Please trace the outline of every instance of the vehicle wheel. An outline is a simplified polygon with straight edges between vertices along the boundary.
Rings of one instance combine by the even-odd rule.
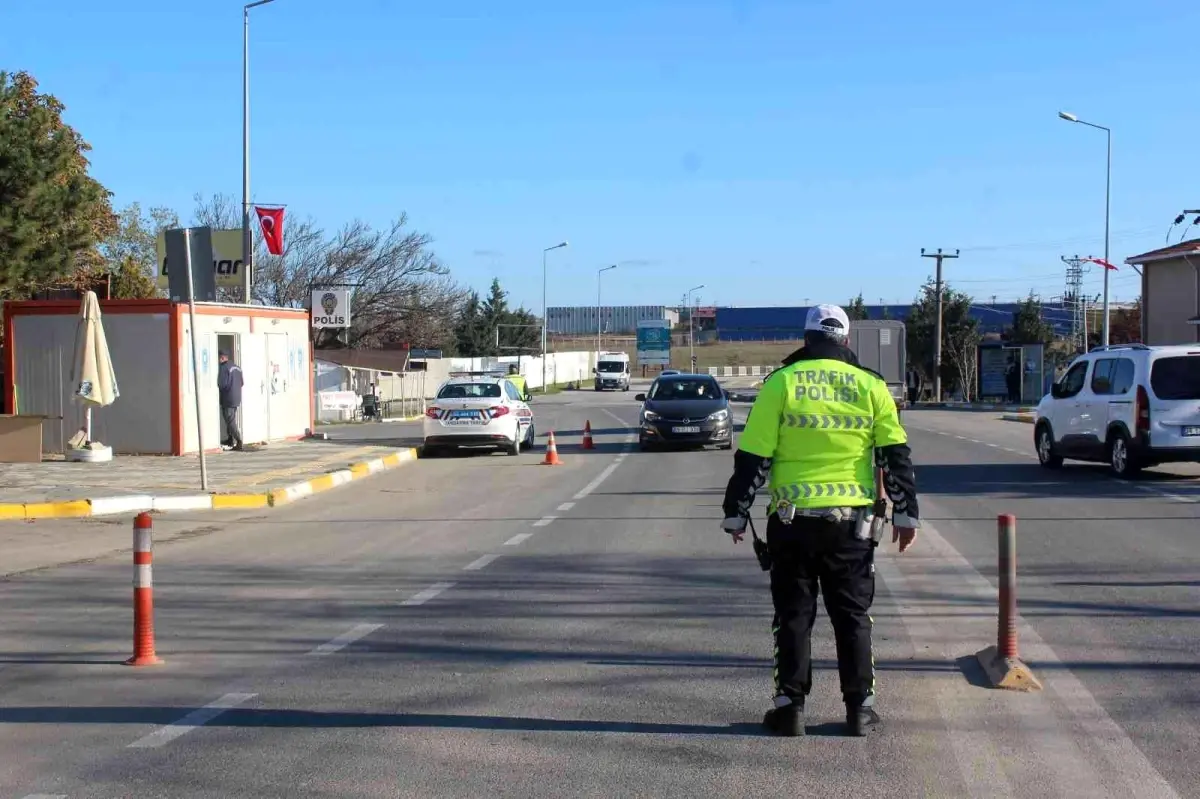
[[[1038,425],[1035,437],[1035,445],[1039,461],[1044,468],[1051,469],[1060,469],[1063,464],[1063,458],[1055,452],[1051,431],[1048,425]]]
[[[522,439],[517,438],[505,448],[507,456],[520,456],[522,449]]]
[[[423,445],[419,454],[421,459],[430,459],[435,458],[440,454],[440,450],[435,447]]]
[[[651,452],[653,449],[653,445],[648,442],[643,440],[644,441],[639,441],[639,450],[642,452]]]
[[[531,423],[528,428],[525,443],[526,448],[531,449],[536,445],[536,432],[533,424]]]
[[[1137,462],[1136,457],[1131,451],[1128,438],[1122,433],[1116,433],[1110,437],[1108,444],[1109,466],[1115,476],[1125,479],[1130,479],[1136,476],[1141,470],[1141,465]]]

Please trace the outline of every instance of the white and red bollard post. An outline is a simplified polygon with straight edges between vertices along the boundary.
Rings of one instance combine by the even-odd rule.
[[[1016,516],[1009,514],[998,515],[998,616],[996,644],[976,653],[993,687],[1025,691],[1039,690],[1043,687],[1030,668],[1019,659],[1017,639],[1016,574]]]
[[[134,625],[133,656],[124,663],[131,666],[146,666],[163,663],[156,655],[153,612],[152,561],[153,555],[152,516],[144,512],[135,517],[133,532],[134,591]]]

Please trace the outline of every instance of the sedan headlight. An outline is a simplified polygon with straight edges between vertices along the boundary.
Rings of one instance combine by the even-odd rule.
[[[725,409],[722,409],[711,414],[707,417],[709,421],[716,422],[722,422],[729,418],[729,411]]]
[[[647,410],[643,410],[642,415],[642,422],[652,422],[656,421],[660,418],[659,414],[652,411]]]

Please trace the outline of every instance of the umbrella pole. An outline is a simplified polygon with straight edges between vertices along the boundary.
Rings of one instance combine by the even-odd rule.
[[[85,432],[86,438],[85,445],[92,443],[92,408],[89,404],[85,410]]]

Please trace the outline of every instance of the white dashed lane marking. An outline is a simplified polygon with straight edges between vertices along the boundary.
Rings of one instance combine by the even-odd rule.
[[[575,506],[576,502],[564,502],[558,506],[557,510],[560,512],[566,512],[571,510]]]
[[[504,543],[505,546],[517,546],[534,536],[532,533],[521,533],[514,536]]]
[[[350,644],[385,626],[379,623],[365,623],[357,625],[344,633],[310,651],[309,655],[326,655],[338,652]]]
[[[439,582],[419,592],[403,602],[401,606],[419,606],[434,598],[455,585],[451,582]]]
[[[254,693],[230,693],[224,695],[215,701],[186,715],[178,721],[162,727],[130,744],[128,748],[159,748],[208,723],[228,710],[238,707],[256,696]]]
[[[488,554],[482,556],[471,563],[464,567],[464,571],[476,571],[481,570],[500,557],[500,554]]]
[[[543,527],[547,526],[553,522],[557,517],[555,516],[546,516],[533,523],[533,527]]]

